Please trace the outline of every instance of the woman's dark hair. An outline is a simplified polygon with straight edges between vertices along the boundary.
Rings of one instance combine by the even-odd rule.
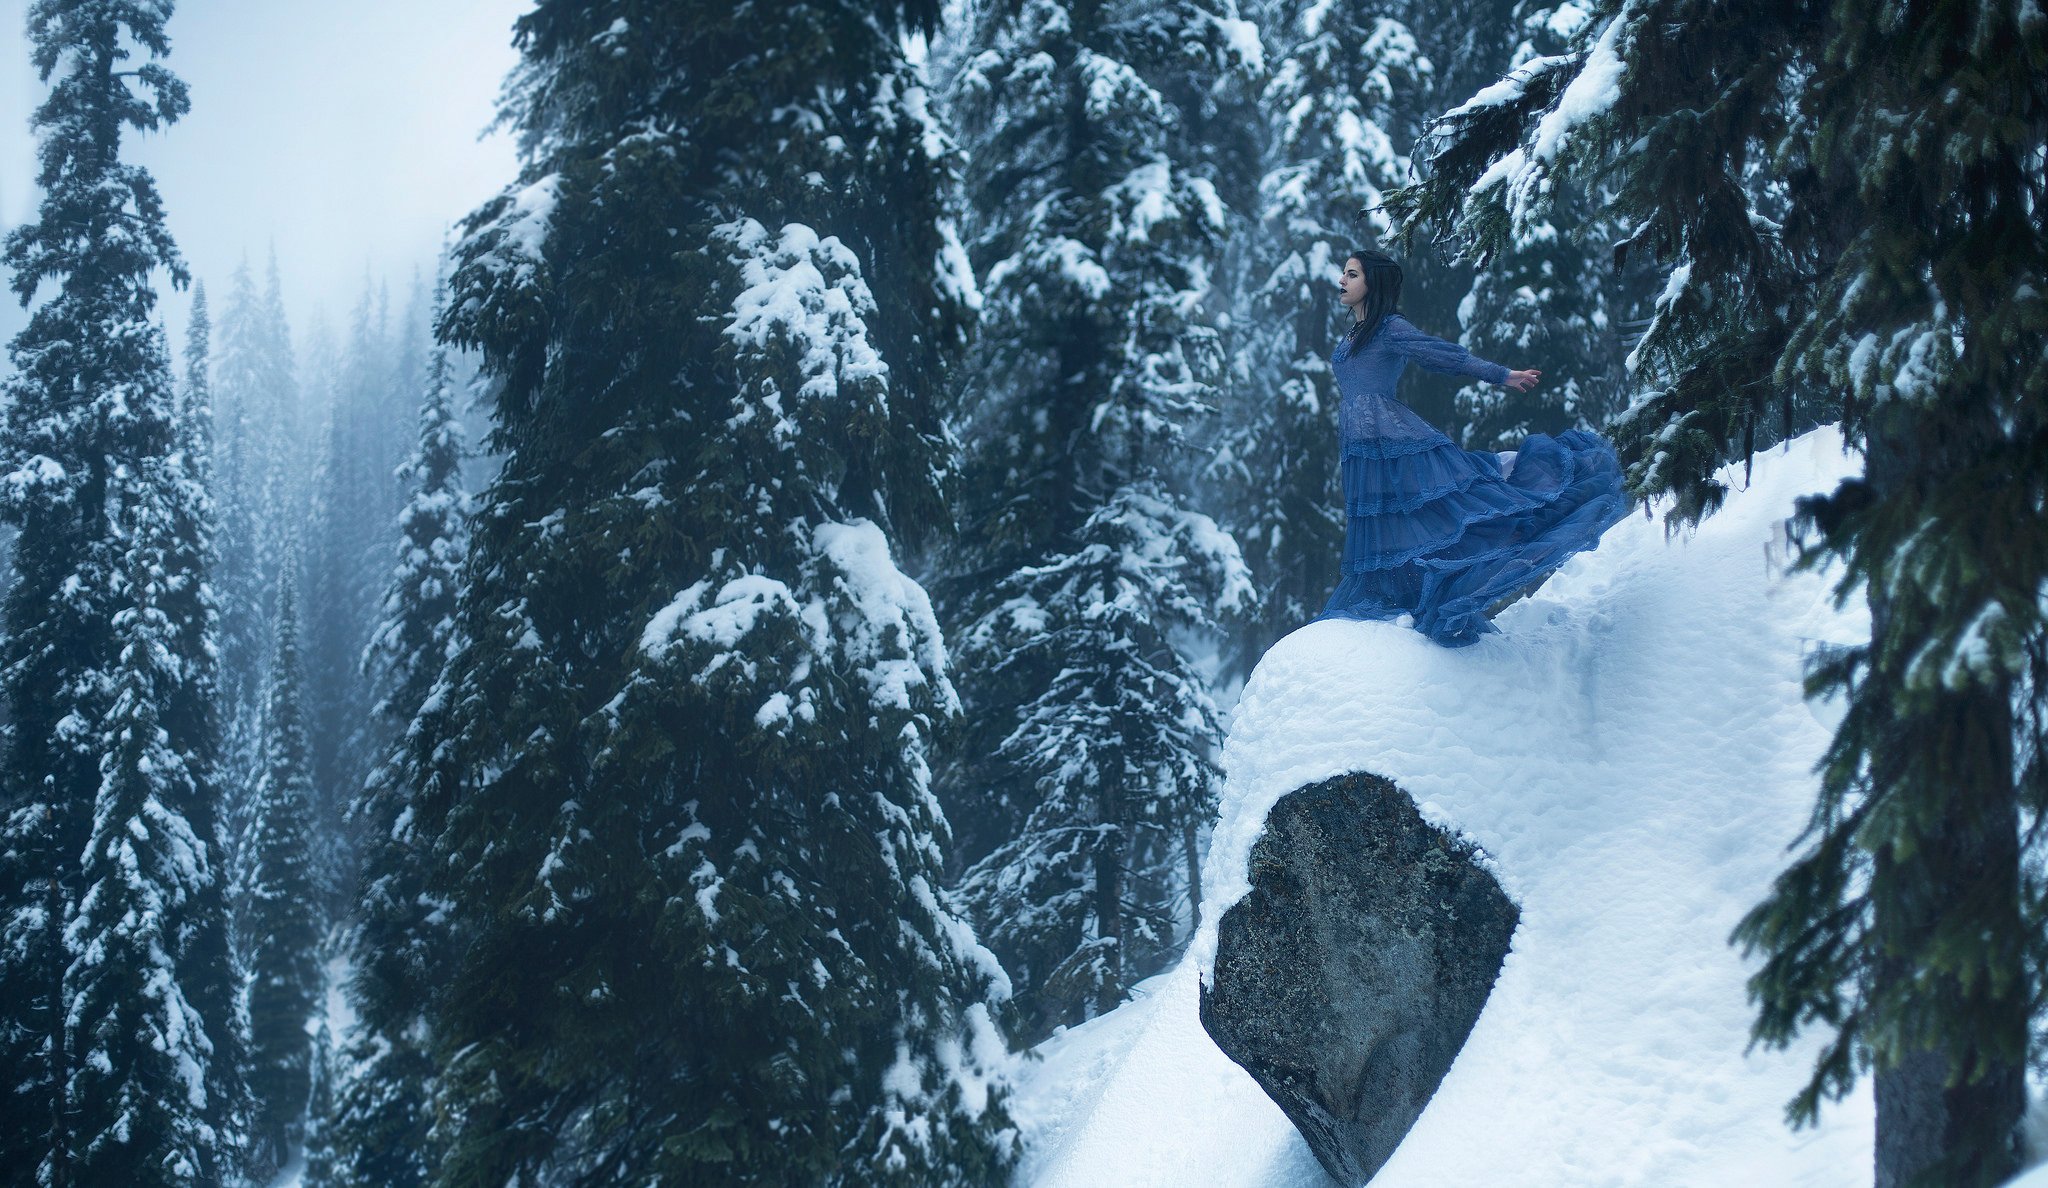
[[[1348,253],[1345,261],[1358,260],[1363,271],[1366,289],[1361,316],[1346,334],[1344,341],[1344,352],[1346,357],[1371,338],[1387,315],[1398,312],[1403,275],[1400,265],[1390,256],[1375,249],[1360,249]]]

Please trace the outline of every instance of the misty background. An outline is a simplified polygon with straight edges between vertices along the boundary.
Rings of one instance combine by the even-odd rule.
[[[517,57],[510,44],[512,21],[529,6],[516,0],[444,0],[430,5],[384,0],[334,6],[214,0],[179,7],[170,25],[171,67],[191,90],[190,114],[160,133],[131,135],[124,153],[154,175],[164,199],[169,227],[196,280],[218,293],[243,255],[259,275],[275,247],[295,337],[316,321],[337,325],[365,285],[383,280],[402,298],[417,267],[430,285],[432,264],[443,233],[517,171],[511,136],[489,131],[501,81]],[[29,0],[0,0],[0,214],[0,232],[31,217],[37,197],[31,113],[47,89],[35,78],[24,33]],[[183,343],[192,298],[160,280],[161,308],[172,343]],[[11,294],[0,305],[0,340],[13,338],[27,315]]]

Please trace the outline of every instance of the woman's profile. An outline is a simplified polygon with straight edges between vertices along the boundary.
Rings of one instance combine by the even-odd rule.
[[[1628,512],[1614,448],[1597,435],[1579,428],[1555,435],[1533,434],[1512,454],[1465,450],[1394,398],[1395,386],[1408,363],[1528,391],[1541,375],[1480,359],[1461,346],[1423,333],[1397,311],[1403,271],[1391,257],[1368,248],[1348,255],[1339,280],[1340,301],[1355,314],[1352,325],[1330,356],[1340,397],[1340,477],[1346,524],[1340,581],[1317,620],[1412,618],[1414,627],[1443,645],[1463,646],[1494,630],[1491,614],[1541,583],[1572,554],[1595,547],[1601,534]]]

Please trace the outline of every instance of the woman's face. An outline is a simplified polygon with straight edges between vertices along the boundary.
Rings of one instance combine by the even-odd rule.
[[[1346,260],[1339,279],[1340,301],[1343,305],[1356,309],[1363,301],[1366,294],[1366,286],[1361,263],[1354,257]]]

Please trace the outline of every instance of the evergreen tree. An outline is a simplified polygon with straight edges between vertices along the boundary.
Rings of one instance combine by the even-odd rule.
[[[1532,432],[1554,434],[1569,428],[1599,429],[1622,408],[1627,376],[1623,313],[1648,304],[1662,280],[1641,264],[1616,276],[1598,262],[1611,256],[1612,244],[1629,230],[1608,212],[1605,189],[1561,176],[1552,181],[1557,190],[1542,214],[1533,216],[1474,277],[1458,313],[1462,342],[1484,358],[1519,358],[1544,371],[1544,382],[1528,392],[1468,381],[1455,393],[1456,415],[1446,426],[1469,449],[1513,450]],[[1591,15],[1582,4],[1519,0],[1514,23],[1525,35],[1510,56],[1511,71],[1565,52]],[[1460,113],[1455,109],[1442,119],[1455,126]]]
[[[46,281],[54,287],[13,341],[0,433],[0,513],[19,531],[0,647],[0,690],[9,712],[0,780],[6,799],[0,824],[0,1060],[9,1072],[7,1108],[0,1113],[0,1173],[11,1183],[187,1184],[231,1175],[239,1141],[238,1043],[215,821],[214,602],[207,580],[212,554],[204,428],[176,391],[149,274],[161,266],[180,287],[188,281],[150,174],[119,159],[123,129],[159,130],[189,110],[185,86],[159,62],[120,69],[137,51],[166,56],[168,3],[141,7],[102,0],[39,0],[28,12],[33,64],[51,91],[34,115],[43,201],[36,218],[8,234],[3,252],[17,297],[28,306]]]
[[[248,705],[250,719],[260,716],[264,671],[271,651],[270,612],[276,601],[276,576],[281,570],[281,546],[295,520],[287,490],[303,461],[304,445],[289,328],[285,320],[278,263],[272,253],[265,292],[259,292],[245,260],[236,268],[221,319],[221,349],[216,387],[216,475],[222,519],[223,687],[232,705]]]
[[[339,916],[354,891],[360,838],[346,811],[382,748],[383,726],[374,711],[375,696],[358,663],[376,624],[385,581],[391,570],[390,526],[399,511],[394,471],[404,461],[406,445],[397,431],[414,411],[417,392],[404,393],[402,407],[392,383],[401,366],[394,360],[387,315],[388,297],[365,281],[346,343],[335,357],[318,464],[311,482],[313,545],[309,555],[306,641],[308,733],[311,744],[316,879],[324,916]]]
[[[1606,172],[1632,233],[1616,249],[1646,248],[1671,270],[1654,321],[1636,350],[1638,398],[1621,421],[1637,491],[1670,495],[1677,523],[1711,513],[1725,493],[1712,468],[1793,422],[1794,400],[1828,401],[1865,458],[1864,473],[1799,507],[1806,564],[1841,563],[1839,596],[1869,599],[1870,642],[1822,656],[1809,673],[1810,696],[1843,696],[1847,708],[1823,766],[1816,810],[1793,863],[1735,934],[1765,961],[1751,981],[1757,1041],[1779,1046],[1816,1024],[1829,1033],[1811,1080],[1787,1110],[1801,1124],[1871,1070],[1876,1085],[1878,1185],[2001,1183],[2014,1168],[2043,922],[2039,854],[2023,847],[2048,800],[2042,763],[2043,589],[2048,555],[2037,526],[2048,473],[2039,466],[2048,378],[2039,343],[2048,318],[2040,161],[2048,146],[2048,24],[2003,4],[1868,5],[1822,0],[1734,9],[1664,0],[1644,5],[1599,4],[1569,53],[1530,63],[1461,113],[1425,184],[1398,202],[1415,222],[1452,222],[1483,255],[1538,218],[1554,175]]]
[[[983,926],[1014,973],[1027,1034],[1104,1009],[1171,950],[1162,925],[1178,892],[1170,846],[1179,845],[1191,877],[1197,858],[1193,827],[1208,818],[1210,753],[1221,734],[1189,641],[1250,594],[1235,544],[1168,485],[1190,420],[1213,411],[1220,360],[1216,332],[1201,316],[1229,218],[1195,148],[1176,132],[1183,102],[1242,84],[1257,66],[1256,43],[1228,0],[1088,5],[1035,0],[980,9],[952,96],[968,149],[973,258],[987,301],[963,436],[974,443],[962,489],[962,546],[944,584],[971,685],[969,722],[946,778],[974,831],[969,856],[982,861],[962,884]],[[999,867],[1029,853],[1031,888],[1011,894]],[[1056,703],[1043,695],[1057,685],[1071,701]]]
[[[216,881],[217,843],[204,832],[212,814],[191,814],[213,791],[204,758],[171,729],[181,686],[195,675],[183,669],[204,655],[183,649],[187,632],[172,608],[194,576],[175,553],[182,541],[164,496],[199,492],[174,472],[183,459],[160,440],[156,458],[142,452],[133,502],[122,509],[119,581],[111,590],[118,657],[99,738],[101,782],[92,806],[91,831],[77,875],[84,892],[65,928],[65,1050],[75,1054],[62,1102],[75,1154],[69,1171],[80,1183],[177,1184],[216,1182],[234,1167],[234,1136],[217,1105],[226,1078],[212,1066],[239,1053],[235,1045],[214,1042],[232,1036],[224,913]],[[209,1002],[187,994],[183,975],[201,960],[216,964],[203,983],[216,994]]]
[[[357,1034],[348,1040],[348,1074],[338,1087],[332,1142],[336,1181],[406,1188],[427,1183],[437,1163],[429,1131],[432,1064],[425,1042],[425,1004],[446,970],[447,936],[438,928],[448,909],[426,897],[422,850],[404,770],[403,740],[372,773],[351,811],[365,839],[356,922],[348,938],[354,968],[348,990],[357,1015]],[[469,498],[461,482],[465,448],[447,348],[437,345],[430,356],[418,418],[418,444],[398,475],[413,491],[400,517],[397,561],[363,665],[382,693],[376,711],[402,732],[424,704],[453,638],[455,604],[468,543]],[[445,290],[436,286],[435,310],[445,308]]]
[[[268,398],[267,351],[262,339],[258,299],[245,260],[233,274],[221,321],[221,343],[218,382],[215,386],[215,491],[222,531],[219,585],[222,595],[222,691],[228,707],[231,739],[242,736],[243,705],[253,705],[268,647],[262,627],[270,603],[257,600],[256,518],[255,494],[249,476],[262,451],[256,437],[258,408]]]
[[[281,557],[304,523],[310,493],[304,476],[310,475],[322,441],[317,433],[319,408],[304,395],[294,368],[292,339],[282,293],[281,268],[273,245],[268,257],[260,316],[266,359],[265,385],[271,394],[260,423],[259,438],[266,446],[256,485],[270,510],[264,521],[265,561],[274,563]],[[273,599],[263,605],[274,605],[275,576],[271,577]]]
[[[275,253],[269,265],[268,294],[259,291],[245,262],[236,269],[220,321],[220,356],[215,383],[217,431],[215,481],[221,526],[221,714],[224,724],[224,807],[233,897],[240,902],[249,876],[249,858],[241,846],[249,834],[253,793],[263,770],[262,716],[279,575],[284,567],[282,545],[295,514],[301,445],[297,428],[298,395],[289,329],[284,319]]]
[[[220,1016],[210,1036],[214,1055],[206,1070],[208,1099],[216,1103],[216,1128],[234,1149],[234,1167],[223,1167],[223,1179],[235,1180],[253,1108],[245,1076],[249,1039],[242,971],[233,934],[231,850],[224,808],[229,799],[219,658],[223,600],[212,578],[220,566],[219,516],[210,493],[216,486],[214,428],[210,372],[211,321],[202,285],[196,289],[187,342],[187,377],[176,425],[183,470],[168,509],[175,539],[182,544],[171,550],[166,608],[176,633],[175,655],[188,658],[178,669],[181,679],[167,691],[162,726],[174,738],[192,738],[193,796],[186,816],[193,832],[210,847],[214,877],[192,896],[191,942],[184,978],[188,996]]]
[[[1558,213],[1537,223],[1489,268],[1475,275],[1459,320],[1466,326],[1459,340],[1481,357],[1519,360],[1544,372],[1541,383],[1530,392],[1467,381],[1455,394],[1456,416],[1449,428],[1467,449],[1513,451],[1530,433],[1556,434],[1570,428],[1599,429],[1616,410],[1625,381],[1625,346],[1617,316],[1611,313],[1604,273],[1596,264],[1612,225],[1594,216],[1585,195],[1560,200]]]
[[[1356,211],[1380,205],[1382,191],[1404,181],[1409,164],[1388,129],[1399,127],[1399,105],[1429,81],[1432,70],[1407,26],[1374,10],[1290,0],[1261,8],[1271,72],[1260,96],[1265,166],[1247,233],[1234,237],[1227,270],[1237,296],[1229,348],[1227,425],[1204,472],[1228,492],[1228,524],[1255,579],[1259,605],[1239,620],[1224,671],[1241,679],[1272,643],[1317,613],[1339,580],[1344,510],[1334,491],[1338,465],[1335,384],[1328,357],[1348,313],[1336,299],[1335,279],[1348,252],[1369,244],[1353,242]],[[1375,215],[1372,230],[1385,230],[1384,215]]]
[[[1178,633],[1212,631],[1218,597],[1249,598],[1249,585],[1234,542],[1206,517],[1176,507],[1153,486],[1126,485],[1083,528],[1081,549],[1012,575],[1005,583],[1011,643],[1021,657],[1051,655],[1065,661],[1053,683],[1020,709],[1017,727],[1000,743],[996,758],[1036,777],[1037,800],[1015,836],[967,871],[960,888],[1020,987],[1018,1007],[1026,1035],[1041,1035],[1114,1008],[1135,981],[1164,965],[1180,938],[1171,898],[1177,890],[1199,902],[1197,828],[1213,818],[1219,771],[1210,755],[1223,726],[1208,693],[1179,650]],[[1228,581],[1222,594],[1199,583]]]
[[[183,433],[186,451],[191,454],[194,444],[205,446],[202,454],[193,454],[195,466],[203,456],[208,490],[217,482],[213,443],[219,434],[215,425],[211,375],[211,318],[204,283],[195,283],[188,318],[185,355],[186,370],[184,383],[178,391],[173,420]]]
[[[275,1174],[302,1140],[311,1079],[311,1050],[306,1029],[320,1003],[322,980],[318,956],[320,932],[309,853],[313,796],[302,698],[303,676],[298,653],[297,567],[288,564],[279,582],[275,644],[263,729],[265,764],[253,796],[248,877],[237,930],[249,946],[250,1084],[255,1100],[251,1167],[258,1180]]]
[[[956,708],[929,603],[891,557],[892,535],[923,532],[941,502],[948,447],[921,352],[958,343],[962,295],[937,232],[947,147],[901,37],[931,21],[926,5],[824,1],[781,5],[772,32],[750,10],[694,3],[635,7],[629,16],[569,0],[545,0],[516,25],[523,60],[506,94],[526,159],[519,182],[466,221],[441,339],[479,349],[492,385],[504,470],[481,496],[449,660],[412,730],[406,750],[429,886],[462,942],[426,1019],[447,1143],[437,1182],[985,1183],[1000,1180],[1014,1153],[989,1006],[1000,977],[941,888],[945,823],[927,787],[927,741],[936,719]],[[915,330],[923,338],[906,357],[884,353]]]
[[[378,1184],[382,1188],[389,1188],[390,1181],[347,1178],[339,1173],[334,1130],[335,1113],[334,1091],[336,1055],[332,1033],[323,1013],[313,1034],[304,1160],[300,1183],[305,1188],[336,1188],[343,1185]]]

